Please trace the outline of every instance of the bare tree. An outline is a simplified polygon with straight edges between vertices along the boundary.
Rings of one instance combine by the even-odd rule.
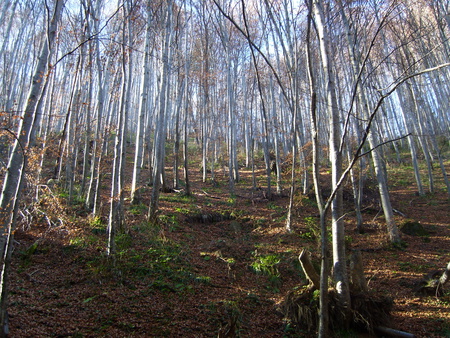
[[[150,70],[151,62],[150,64],[151,42],[151,1],[147,0],[147,17],[145,43],[143,58],[143,68],[141,90],[141,98],[139,110],[139,114],[135,145],[135,157],[133,171],[133,176],[131,190],[131,200],[134,205],[140,202],[141,181],[140,183],[141,168],[143,163],[144,137],[144,129],[146,117],[146,114],[149,114],[148,99],[150,82],[151,78],[150,76],[151,68]]]
[[[325,23],[328,20],[325,13],[323,1],[319,0],[313,0],[313,13],[318,36],[321,54],[323,74],[327,99],[327,106],[329,118],[329,128],[330,132],[329,141],[331,169],[332,183],[332,190],[336,192],[336,196],[332,200],[331,206],[332,224],[333,248],[333,276],[341,307],[347,318],[350,310],[350,295],[346,264],[344,224],[342,217],[343,215],[343,203],[342,190],[337,184],[342,175],[342,153],[340,149],[341,130],[340,123],[340,115],[338,107],[332,61],[331,55],[332,53],[330,41],[331,36],[329,32],[330,26]]]
[[[49,69],[49,62],[53,48],[53,44],[55,39],[59,21],[64,7],[64,0],[56,0],[50,22],[48,24],[48,29],[46,38],[43,42],[37,65],[35,69],[28,97],[20,123],[12,151],[9,160],[7,173],[3,183],[0,202],[0,228],[1,232],[0,243],[0,257],[2,257],[0,287],[0,336],[6,336],[5,327],[7,297],[8,287],[8,269],[13,232],[15,225],[15,215],[17,211],[17,206],[20,199],[21,183],[21,178],[26,167],[26,155],[24,152],[29,143],[33,122],[35,118],[36,106],[39,100]]]
[[[172,9],[173,4],[171,0],[167,1],[166,18],[166,23],[164,41],[164,46],[162,52],[162,56],[163,68],[161,76],[161,84],[159,98],[159,103],[157,117],[154,146],[155,150],[154,155],[154,165],[152,181],[153,185],[148,217],[151,222],[156,222],[160,192],[164,167],[164,152],[166,133],[166,116],[167,112],[169,79],[170,51],[173,32],[173,7]]]

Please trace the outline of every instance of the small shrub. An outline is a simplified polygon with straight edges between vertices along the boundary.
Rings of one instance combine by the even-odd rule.
[[[262,256],[257,256],[254,262],[251,263],[251,267],[256,273],[260,273],[265,275],[268,277],[271,288],[273,292],[279,292],[278,288],[281,280],[281,275],[279,271],[277,266],[282,260],[275,254],[269,254]]]

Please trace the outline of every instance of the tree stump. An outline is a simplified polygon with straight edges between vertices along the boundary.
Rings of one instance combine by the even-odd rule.
[[[363,266],[362,257],[360,250],[354,250],[351,256],[350,261],[350,278],[351,288],[353,292],[358,293],[367,293],[368,289],[366,280],[364,274],[364,270]]]
[[[320,288],[320,278],[315,269],[309,257],[309,253],[304,248],[298,258],[302,267],[303,270],[307,278],[310,282],[310,287],[319,290]]]

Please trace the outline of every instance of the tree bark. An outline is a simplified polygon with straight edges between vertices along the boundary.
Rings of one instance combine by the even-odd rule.
[[[320,288],[320,278],[310,260],[308,250],[307,252],[304,248],[298,258],[301,264],[303,270],[307,278],[312,284],[313,288],[317,290],[321,289]]]
[[[122,193],[120,181],[121,175],[121,162],[123,132],[124,134],[125,130],[123,129],[125,104],[126,87],[125,54],[124,50],[126,46],[122,45],[122,58],[123,56],[122,65],[122,75],[120,96],[119,109],[117,116],[117,126],[115,131],[114,150],[114,155],[112,173],[111,192],[110,209],[109,220],[107,230],[108,237],[107,250],[107,256],[113,256],[116,250],[115,243],[115,236],[118,229],[121,228],[123,219],[123,212],[121,203],[122,199],[121,197]]]
[[[364,269],[361,252],[360,250],[354,250],[351,256],[350,268],[351,274],[351,285],[353,292],[360,293],[365,293],[368,291],[367,284],[364,274]]]
[[[321,244],[321,258],[320,281],[320,293],[319,300],[320,306],[319,319],[318,336],[324,338],[328,336],[329,315],[328,308],[328,279],[329,275],[328,260],[328,232],[325,220],[325,212],[320,183],[319,178],[319,148],[317,112],[317,103],[316,80],[313,68],[311,50],[311,30],[314,0],[309,0],[308,5],[307,32],[306,51],[310,97],[310,121],[312,149],[312,165],[314,189],[320,217]]]
[[[59,20],[61,16],[64,5],[64,0],[56,0],[51,20],[49,23],[47,36],[43,43],[39,58],[33,77],[32,82],[22,117],[18,129],[18,135],[15,141],[9,160],[6,176],[5,175],[0,201],[0,241],[1,273],[0,310],[0,336],[5,336],[5,320],[8,286],[7,282],[8,278],[8,268],[10,257],[9,252],[15,225],[15,216],[20,199],[21,185],[21,179],[26,167],[26,163],[24,151],[28,145],[32,127],[35,116],[37,103],[40,97],[49,66],[53,43],[55,39]]]
[[[163,65],[162,79],[157,122],[157,129],[155,132],[155,146],[153,176],[152,180],[153,184],[152,192],[148,216],[150,222],[157,222],[157,215],[161,183],[164,167],[164,152],[166,132],[166,118],[167,100],[169,100],[167,94],[169,75],[169,61],[170,51],[169,51],[172,38],[173,29],[172,24],[172,1],[169,0],[167,4],[167,11],[165,35],[164,46],[162,57]]]
[[[145,49],[143,59],[143,69],[141,91],[141,97],[137,130],[135,143],[135,156],[133,170],[133,174],[131,190],[131,203],[136,204],[140,203],[141,195],[140,191],[141,187],[141,181],[140,181],[143,152],[144,146],[144,129],[146,113],[148,109],[148,104],[147,104],[150,80],[150,65],[151,29],[151,1],[147,0],[147,25],[145,43]]]
[[[95,41],[95,57],[97,69],[97,96],[96,119],[96,128],[92,146],[91,168],[89,184],[85,204],[88,210],[95,210],[94,204],[95,198],[97,192],[96,188],[99,174],[99,165],[101,154],[98,154],[102,151],[101,138],[102,116],[104,107],[105,95],[105,90],[103,80],[103,65],[101,61],[100,48],[100,44],[98,38]],[[98,20],[95,19],[96,15],[100,14],[102,1],[97,1],[97,9],[91,8],[95,31],[98,32],[99,30]]]
[[[336,195],[331,204],[332,226],[333,268],[333,277],[340,304],[346,321],[349,317],[350,307],[350,293],[346,265],[344,223],[342,218],[343,212],[343,203],[342,190],[337,184],[342,175],[342,153],[339,148],[340,140],[340,117],[336,94],[335,82],[331,57],[331,52],[330,38],[328,28],[325,23],[325,14],[322,0],[314,0],[313,3],[315,23],[318,34],[322,60],[323,75],[326,88],[329,120],[330,135],[329,139],[330,155],[330,160],[332,168],[332,190],[337,190]]]
[[[388,189],[387,178],[384,171],[380,149],[376,149],[379,143],[378,139],[375,132],[368,132],[367,139],[370,146],[373,150],[371,153],[375,173],[377,180],[381,204],[382,206],[387,226],[387,230],[390,242],[397,243],[401,241],[398,229],[394,217]],[[353,37],[355,33],[350,28],[347,16],[344,11],[344,8],[340,2],[341,10],[341,14],[346,32],[349,39],[349,51],[354,75],[358,74],[362,75],[359,68],[365,65],[361,65],[361,55],[358,54],[361,49],[357,42],[358,40]],[[368,120],[370,119],[368,98],[365,89],[361,88],[357,93],[359,99],[359,103],[364,119]],[[356,86],[354,90],[358,90]]]

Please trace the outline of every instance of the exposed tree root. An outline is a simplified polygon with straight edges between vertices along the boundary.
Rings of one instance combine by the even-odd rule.
[[[350,327],[362,331],[373,333],[377,327],[389,325],[390,317],[390,313],[392,309],[393,303],[392,299],[385,297],[381,297],[366,293],[360,293],[358,294],[351,294],[351,304],[352,302]],[[290,322],[292,326],[300,330],[305,330],[312,333],[316,331],[318,322],[319,304],[318,293],[306,288],[299,291],[291,292],[286,298],[280,309],[285,317],[286,321]],[[329,300],[330,328],[334,331],[347,328],[343,327],[342,314],[338,302],[337,296],[334,290],[329,290]]]

